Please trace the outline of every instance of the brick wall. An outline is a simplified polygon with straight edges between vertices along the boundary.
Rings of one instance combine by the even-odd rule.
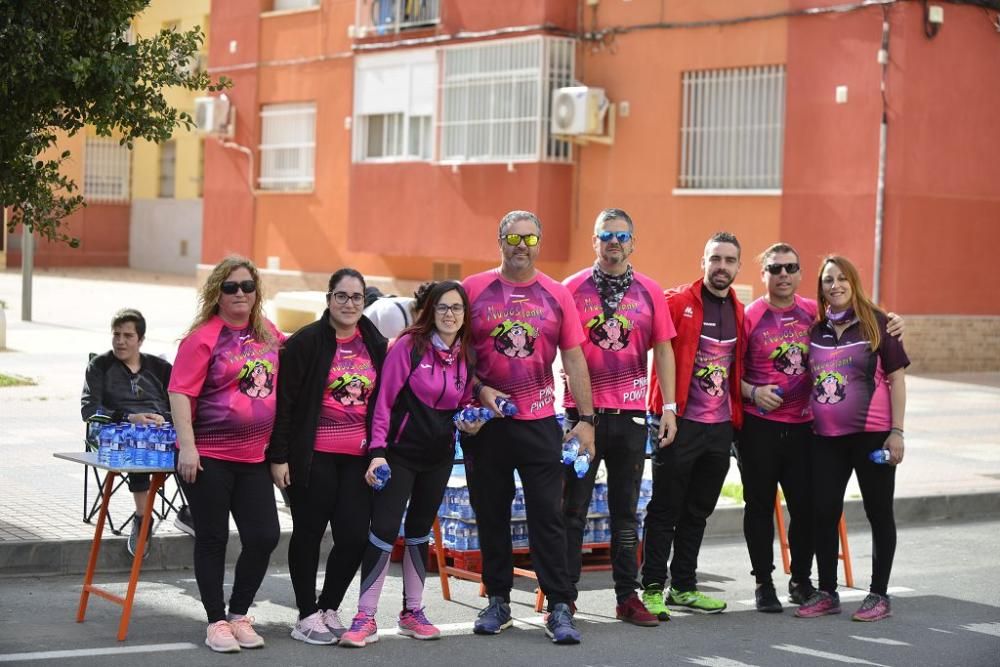
[[[1000,371],[1000,316],[967,316],[951,315],[929,316],[904,315],[907,329],[904,338],[905,349],[912,363],[908,371],[916,373],[928,372]]]

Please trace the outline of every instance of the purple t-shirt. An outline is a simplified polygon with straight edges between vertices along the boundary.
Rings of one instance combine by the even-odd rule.
[[[365,452],[367,444],[366,419],[369,399],[375,386],[377,372],[359,331],[350,339],[338,339],[336,353],[332,359],[319,415],[314,449],[321,452],[341,454],[360,455]]]
[[[886,332],[887,317],[877,313],[881,342],[878,349],[873,352],[865,339],[859,322],[851,323],[838,340],[830,322],[814,327],[810,335],[809,369],[812,382],[811,402],[814,419],[814,431],[821,436],[839,436],[853,433],[889,431],[892,425],[890,390],[887,376],[910,363],[901,342]]]
[[[816,318],[817,306],[814,300],[796,295],[794,304],[786,308],[772,307],[762,296],[746,307],[744,327],[748,342],[745,357],[743,380],[753,385],[777,385],[783,391],[783,404],[774,411],[762,412],[750,399],[744,399],[744,409],[754,416],[786,423],[804,423],[811,420],[810,397],[812,382],[808,369],[809,329]]]
[[[736,350],[738,332],[731,297],[721,298],[715,296],[702,286],[702,295],[704,312],[702,329],[695,358],[686,407],[682,416],[686,419],[709,424],[730,422],[732,411],[729,394],[729,377]]]
[[[229,327],[222,318],[216,315],[182,340],[176,357],[168,391],[185,395],[192,399],[192,420],[195,442],[199,455],[231,461],[255,463],[262,462],[275,417],[278,362],[278,350],[285,337],[269,322],[265,322],[275,338],[269,343],[256,341],[250,328],[238,329]]]
[[[552,366],[557,349],[569,349],[581,345],[584,339],[572,298],[564,286],[539,271],[534,279],[525,283],[514,283],[503,278],[497,268],[467,278],[462,282],[471,302],[472,339],[477,354],[476,375],[485,384],[509,394],[518,409],[515,419],[536,419],[554,416],[554,385]]]
[[[671,340],[676,334],[660,286],[650,278],[637,272],[633,272],[633,280],[612,318],[605,317],[601,298],[593,279],[593,268],[587,268],[568,278],[563,283],[569,290],[575,303],[577,314],[586,336],[583,348],[590,376],[595,407],[615,409],[645,410],[648,385],[647,353],[654,345]],[[567,407],[577,407],[566,383],[563,404]]]

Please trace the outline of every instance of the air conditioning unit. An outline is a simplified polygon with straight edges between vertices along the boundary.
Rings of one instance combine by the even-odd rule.
[[[556,135],[577,135],[602,134],[604,118],[609,105],[604,89],[584,86],[574,86],[555,89],[552,95],[550,132]]]
[[[194,118],[197,129],[200,133],[227,137],[231,137],[233,133],[233,117],[235,109],[232,109],[230,101],[225,94],[215,97],[200,97],[195,99],[195,111]]]

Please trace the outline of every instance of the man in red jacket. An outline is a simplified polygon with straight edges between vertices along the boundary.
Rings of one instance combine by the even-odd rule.
[[[670,567],[671,584],[666,603],[708,613],[720,613],[727,604],[697,591],[697,560],[708,516],[713,512],[729,467],[730,450],[734,432],[742,422],[741,379],[745,340],[743,333],[744,308],[730,288],[740,267],[740,245],[735,235],[719,231],[708,240],[702,260],[703,277],[690,285],[666,292],[667,304],[677,335],[673,342],[676,365],[676,405],[662,404],[656,369],[652,372],[648,406],[655,415],[671,409],[678,415],[678,432],[672,445],[661,441],[653,459],[653,494],[646,511],[642,575],[643,601],[649,611],[665,621],[670,617],[663,598],[671,547],[675,548]]]

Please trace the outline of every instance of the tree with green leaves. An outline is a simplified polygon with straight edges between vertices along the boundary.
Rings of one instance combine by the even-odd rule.
[[[65,217],[85,203],[77,184],[60,172],[60,166],[71,154],[66,150],[56,157],[42,157],[43,152],[55,146],[60,132],[71,136],[89,124],[102,136],[121,136],[121,143],[131,148],[134,140],[140,138],[159,143],[168,140],[177,126],[189,129],[195,124],[189,114],[171,107],[164,98],[164,90],[173,86],[195,91],[218,91],[231,85],[224,77],[213,83],[208,74],[193,67],[205,36],[199,27],[186,32],[165,29],[152,36],[132,36],[129,28],[132,18],[148,6],[149,0],[0,0],[0,124],[0,206],[14,210],[7,227],[22,223],[45,239],[79,245],[60,229]]]

